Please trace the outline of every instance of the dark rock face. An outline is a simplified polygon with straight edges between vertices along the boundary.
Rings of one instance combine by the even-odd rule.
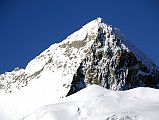
[[[159,72],[157,68],[158,67],[150,68],[140,60],[136,57],[135,53],[134,53],[125,46],[123,42],[113,31],[114,30],[109,30],[106,33],[102,27],[98,29],[98,34],[92,45],[91,49],[88,50],[86,58],[82,61],[75,75],[74,75],[70,91],[69,91],[68,95],[72,94],[80,90],[90,84],[97,84],[111,90],[127,90],[132,88],[141,87],[146,87],[159,88],[158,84],[159,82]]]
[[[83,67],[82,62],[81,64],[77,70],[77,72],[78,73],[74,74],[72,84],[71,82],[71,86],[70,90],[67,95],[68,96],[77,92],[86,87],[86,85],[84,81],[85,77],[84,70],[83,72]]]

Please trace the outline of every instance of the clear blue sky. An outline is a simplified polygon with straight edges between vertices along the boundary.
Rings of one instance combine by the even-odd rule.
[[[0,73],[3,73],[5,71],[10,71],[16,67],[20,67],[24,68],[30,60],[39,54],[53,43],[62,41],[66,37],[70,34],[78,29],[83,25],[99,16],[103,18],[105,22],[117,27],[125,34],[126,38],[136,45],[140,49],[148,56],[155,61],[155,63],[159,65],[159,4],[158,0],[62,0],[0,0]]]

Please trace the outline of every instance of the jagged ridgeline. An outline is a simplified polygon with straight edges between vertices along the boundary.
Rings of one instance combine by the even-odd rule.
[[[159,88],[159,70],[157,66],[147,57],[141,52],[137,48],[124,38],[121,32],[116,28],[103,22],[102,18],[97,18],[84,26],[79,30],[69,36],[64,40],[60,43],[54,44],[52,45],[33,60],[29,62],[25,69],[16,69],[11,72],[7,72],[4,74],[0,75],[0,89],[6,92],[12,92],[17,89],[20,90],[24,87],[27,87],[31,81],[36,81],[36,83],[43,88],[38,87],[39,90],[44,89],[43,91],[57,91],[58,96],[62,97],[70,95],[92,84],[96,84],[108,89],[115,90],[127,90],[132,88],[141,87],[148,87]],[[43,87],[44,82],[48,82],[50,86],[49,87]],[[37,87],[35,85],[32,87]]]
[[[74,75],[71,88],[68,94],[69,95],[74,93],[82,89],[88,85],[95,84],[102,86],[105,88],[113,90],[126,90],[138,87],[146,87],[159,88],[159,74],[158,67],[148,58],[141,52],[139,50],[135,51],[136,48],[129,42],[124,40],[122,35],[118,29],[113,27],[109,25],[101,24],[98,29],[98,33],[96,37],[92,39],[94,39],[94,41],[87,53],[85,58],[81,62],[79,67]],[[90,37],[92,36],[88,36],[86,37]]]

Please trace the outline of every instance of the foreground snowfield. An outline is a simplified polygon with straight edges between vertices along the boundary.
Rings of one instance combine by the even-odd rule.
[[[136,88],[131,90],[125,91],[111,91],[96,85],[92,85],[66,98],[64,98],[58,102],[59,103],[47,105],[39,109],[23,118],[23,120],[158,120],[159,118],[159,90],[154,89],[150,88]]]

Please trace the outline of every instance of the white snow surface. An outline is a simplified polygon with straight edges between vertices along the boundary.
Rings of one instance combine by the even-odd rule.
[[[47,105],[24,117],[23,120],[158,120],[159,118],[159,90],[154,89],[150,88],[136,88],[131,90],[125,91],[111,91],[96,85],[91,85],[86,88],[66,98],[64,98],[55,104],[51,104]]]

